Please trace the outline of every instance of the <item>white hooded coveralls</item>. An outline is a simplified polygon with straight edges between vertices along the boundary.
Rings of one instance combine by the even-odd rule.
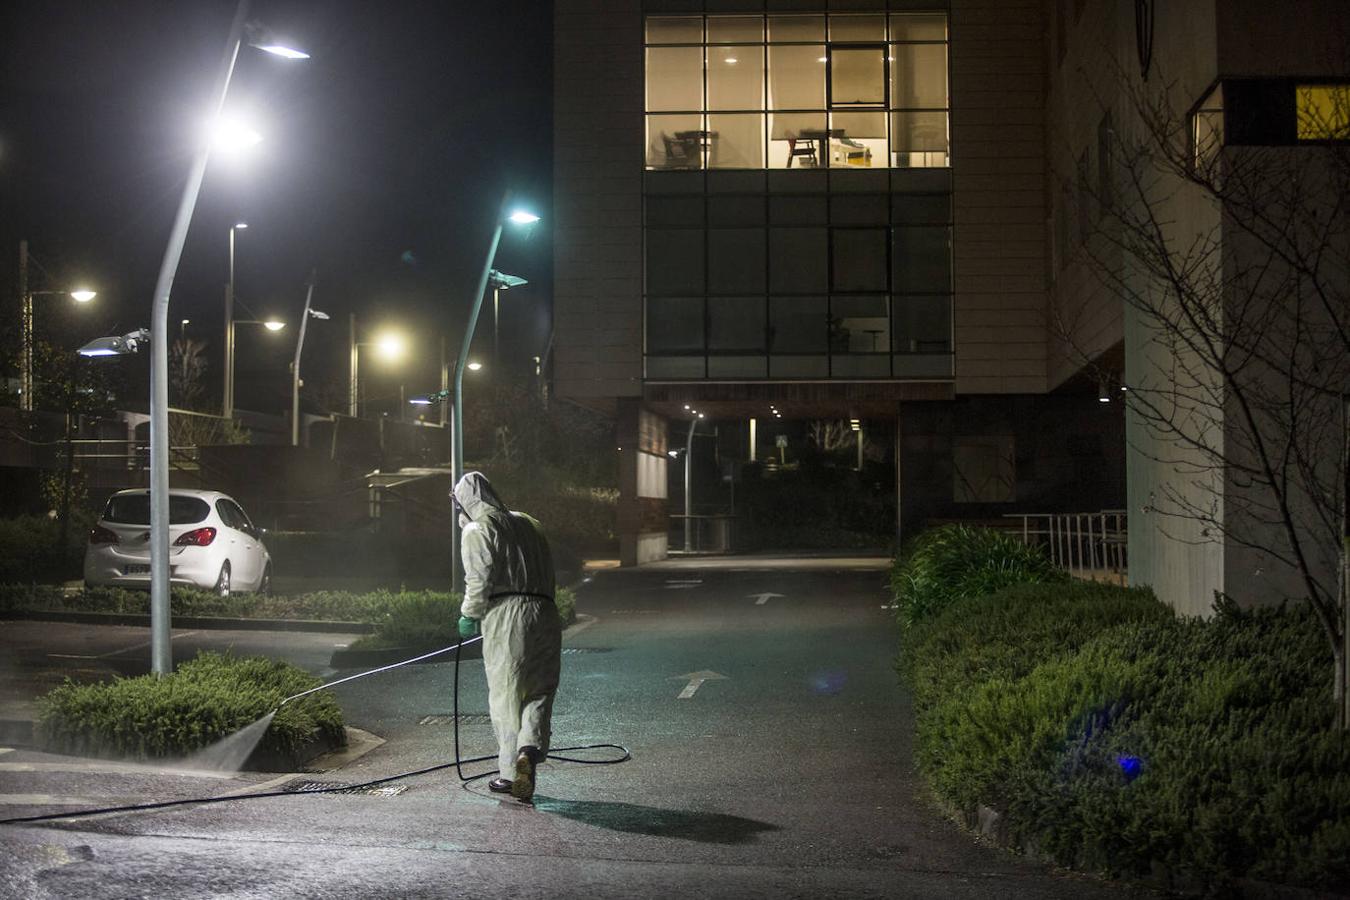
[[[469,522],[463,529],[461,545],[465,576],[465,592],[460,614],[480,620],[489,699],[489,711],[498,744],[500,778],[514,780],[517,750],[531,745],[546,755],[550,744],[552,707],[560,676],[561,624],[554,601],[555,583],[551,555],[540,524],[528,515],[508,510],[481,472],[466,472],[454,489],[454,497]]]

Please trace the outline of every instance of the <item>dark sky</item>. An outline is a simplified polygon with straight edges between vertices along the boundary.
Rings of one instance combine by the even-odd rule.
[[[494,0],[488,3],[345,0],[256,0],[250,14],[313,55],[308,62],[287,62],[248,48],[240,53],[228,107],[248,117],[265,140],[240,160],[212,159],[173,290],[169,321],[191,318],[188,334],[209,342],[211,396],[217,397],[229,225],[247,220],[236,246],[237,296],[260,317],[278,314],[290,323],[279,339],[257,329],[238,328],[238,406],[273,411],[289,406],[289,360],[309,269],[320,271],[314,306],[333,315],[332,322],[311,322],[304,355],[308,384],[346,379],[348,312],[368,335],[382,324],[399,324],[414,340],[415,361],[383,374],[373,357],[361,357],[371,397],[438,387],[438,337],[444,332],[457,347],[502,191],[509,187],[546,219],[529,234],[505,234],[496,267],[532,281],[502,305],[502,356],[524,368],[547,337],[550,288],[551,6],[546,0]],[[30,289],[62,288],[79,280],[101,291],[95,303],[76,312],[49,309],[55,297],[39,301],[38,329],[73,322],[72,330],[105,333],[148,325],[155,278],[204,120],[236,4],[217,0],[9,1],[0,7],[0,262],[4,318],[17,315],[18,243],[25,238],[40,269],[30,269]],[[491,350],[490,301],[475,346]]]

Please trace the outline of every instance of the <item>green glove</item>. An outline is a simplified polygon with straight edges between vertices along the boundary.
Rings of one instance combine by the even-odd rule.
[[[468,639],[479,634],[479,620],[465,616],[461,616],[458,622],[458,632],[461,640]]]

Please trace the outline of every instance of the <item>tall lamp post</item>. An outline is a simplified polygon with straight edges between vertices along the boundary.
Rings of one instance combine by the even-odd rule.
[[[39,296],[68,296],[83,305],[96,297],[96,292],[83,289],[68,291],[53,290],[29,291],[27,278],[28,250],[27,241],[20,241],[20,291],[22,299],[22,323],[20,397],[20,408],[24,411],[32,411],[35,391],[33,373],[34,341],[33,314],[33,298]]]
[[[522,277],[506,274],[492,268],[489,275],[489,282],[493,290],[493,357],[492,361],[494,370],[498,370],[500,366],[498,349],[499,345],[499,295],[500,291],[529,284],[527,280]]]
[[[386,360],[393,361],[402,357],[406,350],[406,342],[402,335],[395,332],[385,332],[373,341],[357,341],[356,336],[356,319],[353,313],[350,317],[349,348],[349,416],[355,418],[360,414],[359,393],[359,351],[361,347],[373,345]]]
[[[292,365],[292,399],[291,422],[291,446],[299,446],[300,429],[299,424],[299,392],[302,382],[300,371],[301,358],[308,319],[313,318],[321,320],[329,320],[328,314],[312,308],[311,303],[318,273],[312,270],[308,281],[305,304],[300,323],[294,359]]]
[[[247,229],[249,224],[241,221],[229,228],[229,270],[229,276],[225,291],[224,323],[225,321],[223,407],[222,416],[226,419],[232,418],[234,409],[234,369],[233,312],[235,293],[235,231]]]
[[[470,348],[498,246],[505,223],[509,222],[519,225],[533,224],[539,221],[539,216],[523,210],[508,211],[512,193],[507,191],[500,206],[484,263],[476,288],[468,324],[464,332],[461,351],[455,362],[453,393],[452,471],[453,483],[457,485],[463,474],[464,457],[463,452],[462,392],[463,372],[469,356]],[[457,517],[452,517],[452,573],[459,553],[459,527]],[[452,588],[457,582],[452,579]]]
[[[168,374],[167,334],[170,293],[210,154],[211,146],[205,142],[195,156],[174,221],[157,280],[153,299],[150,332],[161,337],[151,342],[150,425],[151,669],[157,675],[172,672],[170,633]],[[240,0],[224,50],[214,91],[214,119],[218,122],[223,111],[236,59],[246,38],[251,46],[285,58],[300,59],[307,56],[267,37],[259,25],[246,25],[250,0]]]

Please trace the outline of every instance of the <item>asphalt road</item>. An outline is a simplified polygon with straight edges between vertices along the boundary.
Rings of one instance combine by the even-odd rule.
[[[630,749],[634,759],[617,767],[546,763],[533,808],[488,794],[482,780],[461,788],[452,769],[400,782],[402,793],[292,796],[0,828],[0,895],[19,897],[623,897],[754,897],[1061,898],[1138,896],[1142,893],[1033,864],[975,841],[935,810],[911,766],[911,711],[893,670],[894,638],[881,571],[813,571],[799,564],[793,569],[750,571],[689,567],[601,573],[579,593],[583,623],[565,637],[563,681],[554,714],[555,746],[617,741]],[[352,682],[336,689],[350,723],[384,737],[387,742],[344,768],[308,778],[350,784],[444,762],[450,754],[450,664],[422,664]],[[212,777],[84,763],[19,751],[0,756],[0,817],[104,803],[258,790],[271,776]],[[461,672],[461,712],[472,716],[487,709],[481,661],[466,662]],[[466,756],[493,753],[490,728],[472,718],[460,731]],[[345,642],[331,636],[307,636],[293,649],[313,660],[320,643]]]

